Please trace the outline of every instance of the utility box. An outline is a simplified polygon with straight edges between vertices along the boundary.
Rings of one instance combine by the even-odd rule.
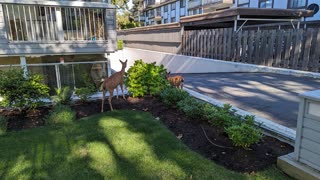
[[[295,145],[295,149],[294,154],[295,160],[303,163],[319,171],[320,171],[320,90],[316,90],[318,91],[313,91],[304,93],[300,95],[301,98],[300,103],[297,127],[296,140]]]
[[[277,166],[280,168],[289,175],[294,177],[298,179],[320,179],[320,90],[316,90],[300,94],[300,100],[297,127],[295,146],[294,153],[289,154],[278,158]]]

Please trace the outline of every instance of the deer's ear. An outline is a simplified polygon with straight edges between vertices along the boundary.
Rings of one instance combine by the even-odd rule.
[[[120,59],[118,60],[122,63],[123,63]]]
[[[127,63],[128,59],[126,59],[125,63]]]

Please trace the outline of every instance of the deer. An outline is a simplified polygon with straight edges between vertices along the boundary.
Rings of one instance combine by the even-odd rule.
[[[184,78],[182,76],[178,75],[174,76],[170,76],[171,72],[167,73],[166,74],[166,78],[169,82],[171,85],[171,86],[175,86],[174,87],[182,89],[184,84]]]
[[[101,112],[105,111],[104,110],[104,106],[105,94],[107,90],[109,92],[109,96],[108,100],[111,111],[113,111],[112,102],[112,100],[114,89],[116,89],[119,84],[122,92],[123,99],[126,99],[123,92],[123,81],[124,77],[125,69],[127,65],[127,60],[124,62],[122,62],[119,58],[119,60],[122,65],[121,71],[117,72],[106,78],[103,82],[101,87],[102,89],[102,103]],[[117,96],[118,98],[118,95]]]

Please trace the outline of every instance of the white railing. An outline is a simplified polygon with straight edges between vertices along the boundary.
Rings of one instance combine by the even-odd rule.
[[[26,4],[2,3],[3,15],[6,24],[7,36],[9,41],[67,41],[87,41],[106,40],[105,23],[106,23],[105,8],[97,8],[82,6],[76,6],[72,7],[68,6],[47,6],[48,2],[42,4]]]
[[[219,3],[223,3],[223,0],[202,0],[202,4],[205,5]]]
[[[191,0],[193,1],[189,1],[188,4],[188,9],[198,7],[202,5],[202,1],[200,0]]]

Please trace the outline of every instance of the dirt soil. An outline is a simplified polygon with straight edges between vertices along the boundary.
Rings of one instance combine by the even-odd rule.
[[[176,136],[179,139],[191,149],[209,159],[229,169],[241,172],[246,172],[251,173],[257,171],[262,170],[271,165],[276,164],[277,157],[283,155],[293,152],[293,147],[276,139],[266,136],[258,143],[246,150],[245,149],[233,147],[227,136],[222,129],[210,125],[206,122],[189,120],[185,115],[174,108],[169,108],[164,105],[157,99],[152,97],[136,98],[128,97],[127,100],[113,98],[113,105],[114,109],[126,109],[144,111],[152,113],[154,117],[159,117],[160,121],[172,131]],[[50,111],[51,107],[43,107],[36,110],[23,112],[15,111],[0,110],[0,114],[9,117],[8,128],[10,130],[17,130],[41,126],[45,125],[43,119]],[[95,114],[101,112],[101,99],[84,103],[75,103],[70,107],[77,112],[77,119]],[[109,106],[106,100],[105,111],[109,111]],[[226,148],[218,147],[216,145],[228,147]],[[208,138],[205,137],[204,130],[206,133]],[[217,145],[211,144],[208,139],[213,143]]]

